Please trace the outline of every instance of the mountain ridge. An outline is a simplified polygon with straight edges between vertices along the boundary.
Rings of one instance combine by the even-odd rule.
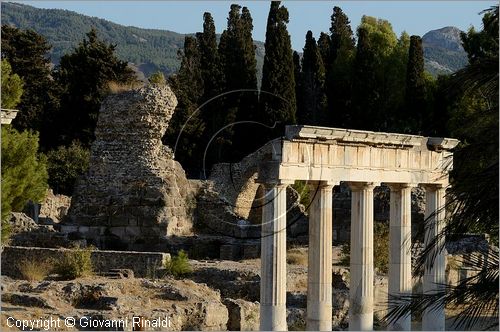
[[[52,62],[57,65],[61,56],[71,51],[80,42],[91,27],[95,27],[104,40],[117,45],[116,50],[117,56],[121,59],[127,61],[147,76],[154,72],[159,70],[168,75],[176,72],[180,65],[177,53],[183,46],[185,36],[195,34],[182,34],[170,30],[154,29],[148,29],[118,24],[102,18],[84,15],[73,11],[61,9],[42,9],[23,4],[7,2],[1,2],[1,14],[2,24],[9,24],[22,29],[32,29],[44,36],[53,47],[49,55]],[[464,67],[467,62],[467,56],[460,43],[459,38],[460,30],[454,27],[446,27],[430,31],[422,37],[425,63],[425,69],[434,76],[451,73]],[[264,54],[264,43],[260,41],[254,41],[256,52],[258,78],[261,74]]]

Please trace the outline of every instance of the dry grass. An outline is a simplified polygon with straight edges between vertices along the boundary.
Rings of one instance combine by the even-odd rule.
[[[116,82],[111,80],[108,84],[108,88],[111,93],[119,93],[121,92],[133,90],[133,89],[138,88],[144,85],[142,82],[126,83]]]
[[[287,262],[288,264],[297,265],[307,266],[308,259],[308,255],[306,251],[304,251],[297,249],[291,249],[287,254]]]
[[[53,269],[52,263],[45,260],[41,261],[30,259],[25,259],[18,263],[18,269],[21,275],[22,279],[30,281],[39,281],[43,280],[50,274]]]

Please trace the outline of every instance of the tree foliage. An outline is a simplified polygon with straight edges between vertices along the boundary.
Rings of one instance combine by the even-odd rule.
[[[45,160],[37,155],[38,145],[38,134],[29,131],[19,132],[9,126],[2,126],[1,155],[2,164],[1,171],[2,178],[1,185],[1,197],[2,241],[6,240],[8,236],[8,227],[6,226],[9,213],[12,211],[21,211],[29,200],[36,202],[40,202],[45,195],[47,187],[47,173]]]
[[[61,143],[68,144],[74,140],[79,140],[83,146],[89,147],[94,138],[94,131],[101,102],[109,91],[107,85],[111,82],[122,84],[135,82],[135,77],[132,70],[127,67],[127,63],[118,59],[115,54],[115,45],[108,44],[98,38],[96,29],[92,29],[72,53],[64,55],[61,59],[60,65],[57,69],[56,76],[57,80],[64,89],[61,100],[60,127],[62,139]]]
[[[51,48],[45,38],[32,30],[22,30],[6,25],[2,25],[2,59],[6,59],[10,63],[13,72],[20,76],[24,83],[23,88],[23,93],[20,102],[17,107],[20,111],[13,121],[12,125],[19,130],[31,129],[40,132],[40,137],[42,148],[46,148],[54,145],[51,129],[53,126],[52,119],[59,106],[59,96],[58,85],[51,79],[50,62],[47,57],[47,54]]]
[[[288,10],[277,1],[271,1],[267,24],[265,47],[265,52],[261,90],[265,92],[260,94],[260,121],[270,126],[279,123],[272,131],[266,130],[261,134],[266,138],[262,143],[269,139],[282,135],[285,124],[294,124],[296,120],[296,105],[295,84],[293,61],[293,55],[291,47],[290,35],[288,33],[286,25],[289,21],[289,17]]]
[[[47,161],[48,183],[56,194],[72,195],[74,186],[78,178],[84,174],[88,169],[90,158],[90,153],[89,149],[82,147],[78,141],[73,141],[70,146],[60,146],[56,149],[52,150],[47,153]]]
[[[301,124],[316,125],[323,125],[328,122],[325,88],[325,70],[320,51],[313,36],[311,30],[306,33],[306,41],[304,49],[302,61],[301,90],[300,92],[302,96],[301,107],[299,114],[299,119]]]
[[[204,130],[204,124],[197,109],[199,100],[203,94],[203,81],[200,66],[200,55],[196,38],[188,36],[185,39],[184,49],[178,53],[181,58],[181,65],[179,73],[169,78],[169,82],[178,100],[178,104],[165,135],[164,141],[170,146],[175,149],[175,157],[185,168],[189,173],[196,169],[201,169],[201,154],[200,149],[204,147],[200,141],[202,135]]]
[[[1,108],[14,109],[20,102],[23,91],[23,86],[24,84],[21,78],[16,74],[12,72],[12,69],[9,63],[5,58],[1,62],[1,92],[2,96],[1,101]]]
[[[255,120],[255,114],[258,104],[258,98],[256,68],[255,47],[252,39],[253,21],[248,8],[233,4],[228,15],[227,27],[222,34],[219,46],[219,53],[225,76],[223,90],[226,94],[224,98],[225,120],[225,129],[217,137],[220,160],[231,161],[237,160],[251,151],[255,144],[248,140],[248,126],[227,126],[236,122]]]
[[[439,105],[448,105],[447,114],[449,118],[447,129],[451,135],[461,139],[461,143],[454,153],[454,163],[451,175],[451,188],[447,194],[445,208],[448,212],[447,223],[441,232],[425,248],[417,260],[416,272],[421,271],[423,266],[432,267],[437,253],[444,249],[439,244],[443,237],[473,232],[477,232],[490,234],[493,244],[498,245],[498,180],[498,60],[498,47],[490,49],[490,45],[498,45],[498,6],[487,10],[483,18],[484,29],[478,33],[473,30],[461,36],[469,55],[470,63],[463,69],[454,74],[449,78],[439,80],[438,90],[446,93],[446,98],[439,99]],[[391,307],[386,318],[392,320],[405,316],[410,312],[419,312],[437,305],[457,304],[465,299],[466,305],[460,307],[460,311],[454,321],[455,326],[464,329],[470,329],[485,315],[498,316],[498,291],[499,273],[498,248],[490,247],[479,251],[478,255],[468,255],[465,263],[477,272],[475,276],[463,279],[456,285],[449,285],[444,289],[434,294],[418,294],[402,297],[397,296],[391,299]],[[496,321],[493,326],[486,326],[485,330],[499,325]]]
[[[353,61],[355,53],[355,45],[354,38],[349,19],[340,7],[334,6],[331,18],[331,24],[330,31],[331,35],[327,60],[324,59],[324,65],[326,72],[326,88],[328,103],[328,115],[327,124],[339,127],[350,127],[352,123],[351,106],[353,71]]]

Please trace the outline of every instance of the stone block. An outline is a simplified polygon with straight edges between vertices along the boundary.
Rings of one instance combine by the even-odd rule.
[[[227,298],[223,302],[227,308],[229,313],[229,317],[227,325],[227,329],[231,331],[256,331],[260,330],[260,319],[259,304],[250,302],[240,299],[235,300]]]

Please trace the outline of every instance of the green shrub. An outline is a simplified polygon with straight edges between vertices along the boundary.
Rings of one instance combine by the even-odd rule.
[[[189,262],[187,253],[183,250],[180,250],[177,256],[173,256],[166,264],[166,272],[176,278],[182,277],[192,273],[192,268]]]
[[[350,264],[350,242],[346,242],[348,243],[343,244],[341,248],[341,256],[340,258],[339,265],[344,266],[349,266]]]
[[[298,180],[300,181],[295,181],[295,182],[292,186],[292,188],[296,190],[300,196],[300,204],[305,205],[303,206],[307,207],[310,205],[311,201],[310,192],[310,188],[307,182],[308,181],[304,181]]]
[[[60,275],[64,279],[70,280],[78,278],[91,275],[93,271],[93,267],[91,259],[92,247],[86,248],[79,248],[65,252],[62,259],[56,263],[55,272]]]
[[[374,222],[374,265],[377,270],[381,273],[385,274],[388,272],[389,260],[389,226],[387,222]],[[348,242],[342,246],[341,251],[341,256],[340,260],[339,265],[346,266],[350,266],[350,243]]]
[[[82,147],[78,141],[73,141],[69,147],[61,146],[54,150],[49,151],[47,154],[47,166],[49,179],[48,183],[55,193],[68,195],[72,195],[73,190],[76,180],[87,170],[89,165],[90,153],[89,149]]]
[[[29,200],[36,202],[40,202],[45,196],[47,188],[47,176],[46,161],[44,157],[37,154],[38,146],[38,133],[27,131],[21,133],[17,131],[9,126],[2,126],[1,140],[1,174],[2,178],[1,185],[1,195],[2,243],[7,242],[9,235],[9,230],[8,217],[11,211],[21,211]]]
[[[166,85],[166,81],[165,77],[163,73],[159,71],[158,71],[154,73],[148,79],[151,84],[155,84],[163,86]]]
[[[389,226],[387,222],[374,222],[374,263],[375,267],[380,273],[384,274],[388,274],[389,260]]]

